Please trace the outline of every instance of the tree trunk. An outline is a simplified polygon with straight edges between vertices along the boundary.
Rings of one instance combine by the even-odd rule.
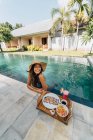
[[[77,40],[76,44],[77,42],[76,47],[76,52],[78,48],[79,36],[80,35],[77,35]]]
[[[0,49],[2,53],[3,51],[0,43]]]
[[[91,54],[93,46],[93,45],[92,43],[91,48],[89,53]]]
[[[65,37],[64,35],[63,42],[63,52],[65,49]]]
[[[78,45],[79,39],[79,32],[78,34],[79,30],[79,23],[77,21],[77,39],[76,50],[78,49]]]
[[[62,50],[63,48],[63,26],[62,24],[62,30],[61,37],[61,41],[62,43],[61,42],[62,46]]]

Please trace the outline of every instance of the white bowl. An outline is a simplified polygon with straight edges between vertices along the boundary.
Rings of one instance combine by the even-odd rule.
[[[63,99],[61,100],[61,104],[66,105],[67,105],[67,100]]]

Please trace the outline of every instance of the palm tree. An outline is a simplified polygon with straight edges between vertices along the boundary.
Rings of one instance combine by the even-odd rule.
[[[73,21],[67,20],[65,21],[64,22],[64,33],[65,35],[72,34],[74,32],[75,32],[74,26],[73,25]]]
[[[89,22],[89,24],[88,24],[85,32],[83,33],[82,38],[84,44],[86,45],[89,41],[93,41],[92,38],[93,40],[93,20],[92,18]],[[91,45],[90,54],[92,52],[93,44]]]
[[[65,8],[53,8],[51,13],[52,17],[52,18],[56,16],[57,14],[58,16],[59,17],[55,19],[57,20],[55,20],[51,29],[51,32],[54,33],[55,31],[56,30],[57,30],[59,25],[61,25],[61,31],[62,29],[61,34],[62,39],[63,38],[64,30],[64,23],[68,18],[69,20],[70,15],[70,11],[66,11]],[[63,49],[64,51],[64,48],[62,44]],[[63,40],[62,43],[63,45]]]
[[[84,3],[84,0],[70,0],[69,5],[68,3],[69,8],[71,8],[75,6],[76,4],[77,8],[77,12],[82,11],[88,12],[86,13],[89,14],[89,8],[88,3]],[[91,1],[92,1],[93,0],[91,0]]]
[[[79,37],[79,29],[80,25],[84,24],[85,22],[86,24],[87,19],[84,14],[84,11],[79,11],[78,14],[76,10],[74,13],[75,13],[76,26],[77,40],[76,51],[78,47]]]
[[[89,2],[90,7],[89,12],[89,17],[90,19],[93,18],[93,0],[88,0]]]
[[[84,1],[82,0],[70,0],[69,5],[68,4],[69,8],[73,8],[76,4],[77,8],[77,10],[73,10],[73,11],[75,15],[76,24],[77,28],[77,41],[76,50],[77,50],[79,38],[79,34],[78,33],[80,24],[83,23],[84,23],[85,17],[85,11],[89,16],[89,8],[88,3],[84,3]]]

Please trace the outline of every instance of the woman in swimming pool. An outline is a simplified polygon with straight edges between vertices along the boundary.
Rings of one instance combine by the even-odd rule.
[[[41,73],[45,71],[47,64],[43,62],[41,62],[35,61],[37,62],[33,62],[29,67],[29,69],[28,73],[29,71],[27,83],[27,87],[32,90],[37,92],[42,93],[43,90],[47,91],[48,89],[48,84],[47,86],[46,81],[44,75]]]
[[[57,86],[57,84],[55,84],[49,87],[46,83],[45,76],[44,78],[43,72],[45,71],[47,64],[43,62],[35,61],[29,66],[29,70],[28,73],[29,71],[27,83],[27,87],[31,90],[41,93],[44,91],[42,90],[46,91],[55,92],[53,93],[59,94],[59,91],[55,89],[55,86]]]

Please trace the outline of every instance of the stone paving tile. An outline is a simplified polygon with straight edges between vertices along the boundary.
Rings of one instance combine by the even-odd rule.
[[[37,95],[33,98],[37,100],[40,95],[38,92]]]
[[[66,125],[62,123],[59,122],[61,121],[55,121],[55,126],[53,132],[55,135],[56,137],[56,133],[61,135],[63,140],[63,136],[67,138],[68,140],[68,138],[71,139],[72,138],[73,128],[73,118],[71,118],[68,123],[68,125]]]
[[[6,87],[6,84],[4,83],[0,83],[0,89]]]
[[[16,91],[13,91],[13,89],[11,89],[11,91],[9,91],[9,94],[6,95],[6,96],[2,99],[2,103],[0,104],[0,115],[3,114],[7,109],[10,108],[12,105],[17,102],[17,100],[19,100],[21,98],[26,95],[25,93],[20,93],[20,91],[17,91],[17,92]],[[16,92],[16,93],[15,93]],[[16,93],[17,93],[17,94]],[[2,109],[3,108],[3,109]]]
[[[32,103],[34,107],[35,105],[35,109],[37,105],[37,100],[35,99],[33,99]]]
[[[16,88],[21,88],[22,87],[24,83],[23,83],[11,78],[0,74],[0,79],[1,83],[4,83],[9,86],[14,86],[14,88],[16,84]]]
[[[4,96],[0,94],[0,105],[3,104],[4,98]]]
[[[78,103],[73,102],[73,116],[78,119],[88,124],[93,126],[93,108],[88,107]]]
[[[65,125],[62,123],[61,123],[58,121],[47,115],[41,114],[42,117],[39,117],[34,123],[29,130],[24,140],[38,140],[36,139],[41,140],[63,140],[61,139],[66,140],[71,140],[71,137],[68,135],[67,134],[70,127]],[[71,132],[72,133],[72,129],[70,130]],[[67,127],[66,129],[63,127]],[[70,135],[72,136],[72,134]]]
[[[33,98],[30,98],[32,97],[25,95],[27,96],[24,96],[21,98],[13,105],[2,115],[0,117],[0,136],[10,127],[21,114],[27,107]]]
[[[38,94],[28,89],[27,90],[26,84],[23,83],[12,79],[2,75],[0,75],[0,83],[2,83],[0,89],[0,106],[3,106],[0,108],[0,112],[3,113],[0,118],[0,140],[38,140],[84,140],[93,140],[93,109],[83,105],[73,102],[73,115],[72,119],[70,119],[69,123],[67,126],[60,122],[54,119],[43,112],[36,109]]]
[[[40,95],[39,94],[37,95],[33,98],[32,104],[36,107],[37,107],[37,99]]]
[[[74,118],[73,132],[73,139],[71,140],[93,140],[93,126],[91,126],[79,120],[75,119]]]
[[[50,132],[53,128],[54,130],[55,123],[55,119],[52,118],[52,117],[41,111],[39,111],[38,116],[38,120],[39,120],[46,124],[46,126]]]
[[[73,123],[72,124],[73,120],[72,118],[69,122],[69,125],[66,125],[54,119],[43,112],[41,111],[39,111],[37,120],[34,123],[29,130],[24,140],[37,140],[38,137],[38,140],[58,140],[56,139],[60,140],[64,139],[65,140],[71,140],[72,137]]]
[[[46,127],[46,123],[42,121],[38,120],[36,121],[35,121],[34,125],[31,127],[25,139],[26,140],[48,140],[48,136],[49,132],[48,128]]]
[[[0,95],[5,95],[6,96],[7,95],[9,90],[12,89],[12,88],[7,85],[3,88],[4,87],[0,88]],[[1,85],[1,81],[0,83]]]
[[[58,132],[57,130],[55,133],[53,132],[48,136],[48,140],[72,140],[72,139],[68,137],[63,135],[63,134]],[[30,139],[29,138],[29,140],[30,140]]]
[[[29,94],[34,97],[39,93],[37,93],[35,92],[30,90],[30,89],[27,88],[26,83],[25,86],[24,84],[20,90],[22,92],[26,92],[24,93]]]
[[[38,112],[40,111],[35,108],[37,107],[32,104],[33,100],[30,104],[21,115],[15,122],[13,125],[13,126],[15,129],[16,130],[21,134],[23,138],[24,138],[27,133],[27,132],[30,128],[33,123],[34,123],[35,119],[39,118],[38,117]]]
[[[12,128],[8,129],[0,138],[0,140],[23,140],[19,134]]]

